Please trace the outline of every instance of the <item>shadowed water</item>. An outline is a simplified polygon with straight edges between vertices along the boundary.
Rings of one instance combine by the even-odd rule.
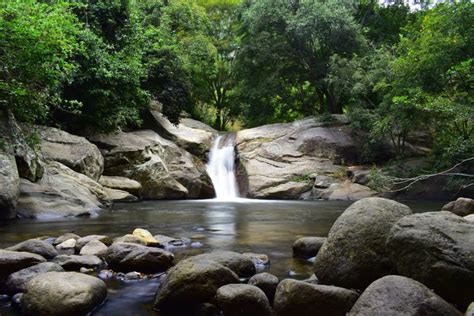
[[[219,202],[208,200],[206,201],[153,201],[130,204],[117,204],[112,209],[101,212],[99,216],[91,218],[52,220],[34,220],[26,219],[0,224],[0,247],[4,248],[26,239],[41,236],[57,236],[66,232],[74,232],[82,236],[93,234],[103,234],[115,237],[130,233],[137,227],[145,228],[153,234],[160,234],[176,237],[186,237],[191,239],[195,247],[174,250],[176,262],[185,257],[213,250],[231,250],[241,252],[251,252],[268,254],[272,263],[266,271],[274,274],[281,278],[289,277],[304,279],[311,275],[311,264],[304,260],[293,258],[291,246],[295,239],[305,236],[326,236],[332,224],[350,203],[343,201],[266,201],[242,200],[235,202]],[[108,281],[108,300],[92,315],[157,315],[152,309],[153,296],[158,286],[158,280],[121,281]],[[442,204],[427,202],[408,203],[415,212],[440,210]],[[0,302],[0,315],[17,315],[9,306],[9,301]]]

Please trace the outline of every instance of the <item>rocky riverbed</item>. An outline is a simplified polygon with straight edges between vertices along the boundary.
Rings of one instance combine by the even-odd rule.
[[[382,198],[367,198],[354,203],[339,216],[327,235],[294,240],[293,255],[315,263],[307,276],[295,279],[273,275],[267,272],[274,259],[266,254],[214,251],[177,258],[173,253],[178,248],[193,248],[193,239],[155,235],[146,229],[136,228],[125,235],[112,238],[104,234],[81,236],[70,232],[56,237],[43,237],[26,240],[0,251],[1,290],[10,297],[12,306],[26,314],[49,315],[84,314],[94,310],[105,301],[111,280],[155,280],[158,288],[148,289],[155,294],[150,299],[150,310],[155,309],[162,315],[217,315],[222,311],[227,315],[311,315],[318,312],[328,315],[404,314],[409,315],[461,315],[473,301],[474,261],[472,243],[474,236],[474,223],[447,210],[412,214],[412,209],[400,203]],[[461,200],[457,209],[466,205],[466,200]]]

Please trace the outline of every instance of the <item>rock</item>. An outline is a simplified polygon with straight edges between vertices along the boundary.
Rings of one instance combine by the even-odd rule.
[[[327,316],[334,315],[345,315],[353,306],[359,296],[357,292],[343,288],[331,286],[311,284],[306,282],[289,279],[285,279],[278,285],[275,296],[274,305],[274,312],[276,316],[290,316],[297,315],[301,316],[318,314]]]
[[[217,290],[216,297],[217,304],[226,316],[236,316],[240,315],[259,316],[272,315],[272,314],[269,302],[263,291],[257,287],[251,285],[241,284],[229,284],[221,287]]]
[[[267,266],[270,264],[270,260],[268,256],[266,254],[248,253],[243,253],[243,255],[251,259],[255,266],[257,270],[265,266]]]
[[[389,275],[375,281],[363,292],[350,311],[348,315],[358,315],[362,316],[369,315],[430,315],[434,316],[455,315],[461,316],[461,313],[448,303],[425,286],[417,281],[401,276]]]
[[[57,217],[80,216],[89,216],[94,215],[102,208],[110,205],[110,200],[108,194],[101,185],[92,179],[82,174],[76,172],[57,162],[49,162],[45,167],[43,178],[36,183],[31,182],[25,179],[21,179],[20,184],[20,197],[18,203],[18,214],[24,217]]]
[[[203,123],[187,118],[181,119],[179,124],[177,125],[172,124],[156,107],[152,107],[150,113],[154,121],[151,127],[158,133],[164,137],[172,141],[192,154],[204,159],[206,155],[212,145],[213,139],[217,135],[217,131]]]
[[[62,254],[69,254],[71,255],[75,253],[75,250],[76,240],[72,238],[63,242],[56,246],[57,251]]]
[[[141,184],[134,180],[125,177],[111,176],[106,176],[102,175],[99,180],[99,183],[105,187],[118,190],[126,191],[135,196],[140,197],[140,192],[142,188]]]
[[[185,245],[190,243],[189,242],[183,239],[181,239],[175,238],[163,235],[154,235],[156,236],[152,236],[159,242],[159,244],[164,246],[166,248],[170,248],[187,246]]]
[[[105,169],[104,174],[109,175],[127,177],[142,184],[141,197],[148,199],[168,199],[212,197],[214,193],[210,179],[206,173],[204,163],[170,141],[165,139],[151,130],[141,130],[126,133],[122,132],[106,135],[96,135],[91,139],[100,147],[105,159]]]
[[[216,252],[207,253],[195,256],[188,258],[188,260],[199,261],[213,261],[224,266],[228,268],[242,278],[248,278],[252,276],[256,273],[256,269],[251,259],[239,253],[230,251],[214,251]]]
[[[13,295],[11,299],[11,304],[12,308],[19,310],[21,310],[21,302],[23,295],[23,293],[18,293],[14,295]]]
[[[104,160],[98,148],[83,137],[75,136],[57,128],[41,126],[37,126],[35,131],[39,133],[41,140],[40,146],[43,157],[48,161],[57,161],[77,172],[85,175],[95,180],[98,180],[103,171],[104,165]]]
[[[112,244],[112,240],[108,237],[104,235],[90,235],[83,237],[79,238],[76,240],[76,244],[75,246],[76,252],[80,252],[81,249],[88,243],[93,240],[97,240],[108,246]]]
[[[74,272],[49,272],[35,277],[27,283],[25,292],[22,299],[23,312],[28,315],[46,315],[50,316],[59,315],[86,315],[103,302],[107,295],[107,289],[105,283],[100,279],[87,275]]]
[[[357,200],[374,196],[378,194],[377,192],[366,186],[360,184],[354,183],[349,180],[344,180],[346,181],[331,184],[328,188],[322,189],[313,188],[311,195],[311,199],[337,200]]]
[[[42,240],[38,239],[30,239],[25,241],[24,241],[17,244],[6,249],[8,250],[15,251],[21,251],[38,254],[47,259],[50,259],[58,255],[57,250],[51,245]]]
[[[103,188],[107,194],[109,199],[113,202],[135,202],[139,199],[135,196],[126,191],[114,189],[107,188]]]
[[[299,239],[294,242],[292,247],[293,251],[293,256],[298,257],[306,258],[310,258],[315,257],[327,238],[321,237],[304,237]]]
[[[474,199],[460,197],[456,201],[452,201],[447,204],[443,206],[442,211],[448,211],[453,213],[461,217],[471,215],[469,214],[474,214]]]
[[[386,247],[388,255],[394,264],[399,274],[421,282],[427,286],[449,302],[456,304],[463,310],[473,301],[474,285],[474,229],[474,223],[467,221],[460,217],[449,212],[429,212],[407,216],[401,219],[394,225],[387,240]]]
[[[340,168],[339,164],[356,162],[359,158],[359,147],[352,137],[349,129],[339,122],[330,123],[318,121],[314,116],[291,123],[266,125],[237,132],[236,143],[242,170],[239,182],[242,195],[255,198],[268,198],[272,197],[298,199],[307,192],[311,191],[316,176],[331,176]]]
[[[138,228],[136,228],[133,232],[132,234],[140,238],[146,242],[144,243],[148,246],[155,247],[160,245],[160,244],[153,236],[150,232],[144,229]]]
[[[391,228],[398,220],[404,216],[411,214],[410,208],[398,202],[382,198],[367,198],[354,203],[345,210],[332,226],[327,239],[316,256],[314,267],[314,271],[321,283],[356,289],[364,289],[373,281],[392,272],[394,268],[385,251],[385,243]]]
[[[146,245],[146,243],[144,239],[138,236],[130,234],[128,234],[114,239],[114,243],[130,243],[142,245]]]
[[[108,249],[105,258],[110,268],[116,271],[127,272],[136,271],[146,273],[152,273],[164,271],[173,265],[174,255],[168,252],[158,248],[148,247],[131,243],[114,242]]]
[[[103,263],[101,259],[96,256],[90,255],[60,255],[55,257],[53,261],[58,264],[66,270],[71,271],[79,271],[82,267],[86,268],[93,269],[100,267]]]
[[[17,202],[19,195],[20,190],[19,188],[20,180],[15,159],[13,155],[0,152],[0,219],[10,219],[16,217],[16,212]]]
[[[250,278],[248,284],[255,286],[261,289],[265,294],[268,299],[269,303],[273,305],[274,298],[277,286],[278,286],[279,280],[277,277],[269,273],[259,273]]]
[[[216,292],[221,286],[232,283],[239,283],[239,278],[233,271],[213,261],[199,261],[186,259],[178,263],[176,266],[169,270],[157,293],[155,301],[155,308],[164,313],[168,313],[174,315],[187,315],[192,314],[199,304],[211,302],[214,298]]]
[[[55,263],[49,262],[43,262],[18,271],[10,275],[7,279],[5,283],[6,292],[12,295],[20,292],[24,292],[26,284],[29,280],[38,275],[49,272],[63,272],[64,270],[62,267]]]
[[[57,246],[58,245],[70,239],[79,240],[81,237],[79,235],[72,233],[66,233],[58,237],[54,240],[53,245]]]
[[[470,304],[466,311],[464,315],[466,316],[470,316],[474,315],[474,302]]]
[[[107,251],[108,247],[100,241],[98,240],[91,240],[91,241],[87,243],[84,247],[82,247],[80,251],[80,255],[85,256],[91,256],[104,257]]]
[[[464,219],[470,222],[474,222],[474,214],[469,215],[465,216],[464,215]]]
[[[0,249],[0,283],[4,280],[11,274],[15,272],[29,267],[47,261],[44,257],[36,254],[25,252],[20,252]]]

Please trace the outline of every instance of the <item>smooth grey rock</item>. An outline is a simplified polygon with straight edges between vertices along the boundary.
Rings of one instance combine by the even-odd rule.
[[[130,234],[126,234],[126,235],[119,237],[118,237],[114,239],[113,243],[130,243],[142,245],[146,245],[146,241],[142,238],[138,236]]]
[[[199,261],[186,259],[180,262],[174,267],[169,270],[157,293],[155,301],[155,308],[164,313],[168,313],[172,315],[188,315],[194,313],[200,304],[207,303],[212,301],[217,291],[221,286],[232,283],[239,283],[239,278],[233,271],[213,261]]]
[[[411,214],[410,208],[398,202],[382,198],[365,198],[350,205],[335,222],[330,230],[327,241],[323,244],[316,257],[314,267],[314,272],[321,284],[327,284],[356,289],[364,289],[373,281],[392,272],[394,268],[385,251],[385,243],[391,228],[401,218]]]
[[[108,196],[108,197],[112,202],[117,203],[124,202],[122,203],[129,202],[135,202],[139,200],[138,197],[135,196],[126,191],[108,188],[104,188],[104,190]]]
[[[106,253],[108,248],[105,244],[98,240],[91,240],[91,241],[87,243],[84,247],[82,247],[79,254],[83,256],[88,256],[88,255],[100,257],[104,257]]]
[[[292,247],[293,251],[293,256],[298,257],[306,258],[310,258],[315,257],[326,240],[328,238],[322,237],[304,237],[299,239],[294,242]]]
[[[72,255],[75,253],[75,249],[76,241],[75,239],[71,238],[57,245],[56,246],[57,251],[61,254],[65,254]]]
[[[317,314],[328,316],[335,315],[345,315],[352,307],[360,295],[354,291],[334,286],[318,285],[291,279],[285,279],[278,285],[275,296],[274,307],[274,312],[276,316],[292,316],[296,315],[301,316],[309,316]]]
[[[10,219],[15,217],[16,213],[17,201],[19,196],[20,190],[19,183],[20,185],[20,180],[15,159],[15,157],[11,154],[0,152],[0,219]]]
[[[104,165],[104,160],[97,146],[91,143],[83,137],[70,134],[62,130],[56,128],[43,126],[37,126],[36,129],[41,139],[40,149],[44,159],[59,162],[77,172],[85,175],[95,180],[98,180],[103,171]]]
[[[92,268],[92,269],[100,267],[104,263],[101,259],[96,256],[88,255],[60,255],[54,258],[54,262],[57,263],[66,270],[71,271],[79,271],[83,267],[88,268]]]
[[[136,271],[146,273],[152,273],[164,271],[173,265],[174,255],[162,249],[130,243],[114,242],[108,249],[105,256],[105,259],[111,269],[115,271],[127,272]]]
[[[98,278],[83,274],[74,272],[51,272],[39,275],[32,279],[27,283],[25,292],[22,299],[23,312],[28,315],[48,316],[71,315],[86,315],[103,302],[107,295],[107,289],[105,283]]]
[[[72,239],[76,240],[76,241],[81,238],[79,235],[72,233],[65,233],[58,237],[54,240],[53,245],[55,245],[55,246],[60,244],[67,240]]]
[[[133,195],[139,197],[142,186],[139,182],[125,177],[113,176],[106,176],[102,175],[99,180],[99,183],[105,187],[113,189],[120,190],[128,192]]]
[[[24,292],[26,284],[29,280],[38,275],[43,273],[52,272],[63,272],[64,270],[62,267],[55,263],[51,262],[43,262],[27,268],[23,269],[11,274],[7,279],[5,283],[5,287],[8,293],[12,295],[20,292]]]
[[[348,314],[354,316],[358,315],[362,316],[369,315],[385,315],[389,316],[406,315],[429,315],[434,316],[457,315],[461,316],[461,313],[443,299],[437,295],[424,285],[414,280],[400,276],[390,275],[374,281],[361,295]]]
[[[457,200],[449,202],[449,203],[443,206],[442,211],[448,211],[462,217],[467,216],[471,214],[474,214],[474,199],[460,197]]]
[[[0,283],[7,277],[11,274],[15,272],[23,269],[46,261],[44,257],[36,254],[25,252],[20,252],[0,249]]]
[[[474,285],[474,224],[460,217],[449,212],[429,212],[408,216],[398,221],[392,229],[386,244],[387,251],[399,274],[413,279],[423,283],[449,302],[457,304],[462,311],[473,301]]]
[[[77,239],[76,242],[75,248],[77,252],[81,252],[79,251],[88,243],[93,240],[97,240],[102,242],[103,243],[108,246],[112,244],[112,239],[107,236],[103,235],[89,235]]]
[[[230,251],[217,251],[213,252],[207,253],[188,258],[188,260],[199,261],[214,261],[230,269],[237,274],[240,278],[247,278],[252,276],[256,273],[256,269],[251,259],[239,253]]]
[[[259,288],[264,292],[270,303],[272,306],[274,299],[276,289],[279,283],[279,278],[269,273],[263,272],[265,273],[260,273],[255,275],[250,278],[248,284],[255,286]]]
[[[17,244],[6,249],[13,251],[21,251],[33,253],[40,255],[47,259],[50,259],[58,255],[57,250],[53,246],[42,240],[38,239],[31,239],[24,241]]]
[[[263,291],[259,288],[255,286],[243,284],[228,284],[219,288],[216,293],[216,298],[217,304],[226,316],[237,316],[241,315],[252,316],[270,316],[272,314],[269,302]]]

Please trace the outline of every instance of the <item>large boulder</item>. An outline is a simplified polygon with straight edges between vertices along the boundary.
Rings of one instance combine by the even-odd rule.
[[[228,268],[242,278],[248,278],[252,276],[256,273],[256,269],[254,264],[252,260],[248,257],[242,254],[236,252],[228,251],[214,251],[216,252],[207,253],[195,256],[188,258],[188,260],[197,261],[213,261],[224,266]]]
[[[43,262],[27,268],[23,269],[11,274],[7,279],[5,283],[5,287],[7,292],[11,295],[22,292],[25,290],[26,283],[37,275],[49,272],[63,272],[64,270],[61,266],[55,263],[49,262]]]
[[[294,242],[292,247],[293,251],[293,255],[296,257],[308,258],[315,257],[326,240],[328,238],[320,237],[304,237],[299,239]]]
[[[82,268],[93,269],[100,267],[103,263],[101,259],[96,256],[92,255],[60,255],[55,257],[53,261],[58,264],[64,269],[70,271],[78,271]]]
[[[452,201],[447,204],[443,206],[442,211],[448,211],[462,217],[467,216],[471,214],[474,214],[474,199],[467,198],[463,198],[461,197],[454,201]]]
[[[89,177],[74,171],[61,163],[52,161],[45,165],[44,175],[41,180],[35,183],[25,179],[21,179],[20,186],[20,196],[17,207],[19,215],[26,217],[59,217],[82,216],[88,216],[96,214],[101,209],[109,205],[110,201],[108,194],[101,185]]]
[[[358,315],[362,316],[369,315],[427,315],[434,316],[457,315],[461,316],[461,313],[443,299],[437,295],[424,285],[414,280],[401,276],[390,275],[374,281],[361,295],[352,308],[348,315]]]
[[[7,277],[12,273],[23,269],[46,261],[46,259],[39,255],[31,253],[25,252],[20,252],[0,249],[0,283]]]
[[[216,297],[216,301],[219,308],[223,311],[226,316],[271,316],[272,313],[269,302],[263,291],[255,286],[243,284],[229,284],[221,287],[217,290]]]
[[[410,208],[398,202],[382,198],[366,198],[354,203],[343,212],[330,229],[327,240],[319,251],[314,264],[314,272],[322,284],[341,286],[347,288],[364,289],[373,281],[392,272],[394,268],[385,250],[385,243],[391,228],[401,218],[411,214]]]
[[[62,130],[53,127],[37,126],[35,130],[41,138],[40,147],[43,158],[48,161],[57,161],[77,172],[85,175],[95,180],[98,180],[103,171],[104,164],[104,160],[97,146],[91,143],[83,137],[70,134]]]
[[[387,251],[399,274],[417,280],[432,289],[439,295],[448,301],[457,305],[464,310],[474,299],[474,224],[460,217],[449,212],[428,212],[405,217],[398,221],[391,231],[386,244]]]
[[[224,285],[234,283],[239,283],[239,278],[233,271],[213,261],[196,261],[187,259],[178,263],[176,266],[169,270],[157,293],[155,301],[155,308],[161,312],[173,315],[190,315],[200,304],[211,302],[214,298],[217,290]]]
[[[286,279],[279,283],[276,291],[274,305],[274,312],[276,316],[290,316],[297,315],[301,316],[318,314],[328,316],[335,315],[345,315],[352,307],[360,295],[354,291],[338,287],[312,284],[303,281],[299,281],[290,279]]]
[[[58,255],[57,250],[53,246],[42,240],[38,239],[30,239],[25,241],[24,241],[17,244],[6,249],[8,250],[15,251],[22,251],[26,252],[33,253],[40,255],[47,259],[50,259]]]
[[[174,255],[164,250],[157,248],[144,246],[132,243],[114,242],[108,249],[105,256],[105,259],[111,269],[116,271],[127,272],[136,271],[146,273],[155,273],[164,271],[173,265]]]
[[[171,140],[179,146],[192,154],[201,158],[205,158],[206,153],[208,152],[212,145],[213,138],[217,135],[217,131],[203,123],[189,118],[182,118],[178,125],[171,123],[161,112],[159,108],[152,106],[150,113],[151,115],[148,126],[167,139]]]
[[[212,185],[206,172],[204,164],[198,159],[172,142],[162,137],[152,130],[141,130],[132,132],[119,132],[115,134],[97,135],[91,138],[100,148],[105,158],[105,167],[104,174],[110,176],[120,176],[130,178],[142,184],[141,197],[151,199],[167,199],[213,197]]]
[[[105,283],[98,278],[83,274],[74,272],[50,272],[33,277],[26,285],[25,293],[22,298],[22,304],[23,312],[28,315],[48,316],[61,315],[86,315],[103,302],[107,295],[107,289]]]
[[[255,275],[250,278],[248,284],[255,286],[259,288],[264,292],[270,303],[272,306],[274,299],[276,289],[279,283],[279,278],[269,273],[263,272],[265,273],[260,273]]]
[[[20,180],[15,159],[13,155],[1,152],[0,153],[0,219],[7,219],[14,218],[16,214],[17,201],[19,196],[20,190]]]
[[[359,154],[358,145],[351,135],[343,120],[336,120],[331,123],[319,121],[312,117],[290,123],[266,125],[237,132],[236,137],[236,144],[240,160],[240,164],[243,169],[239,177],[240,191],[244,196],[260,198],[270,198],[274,197],[296,199],[311,191],[316,176],[331,176],[341,168],[340,164],[357,162]]]

